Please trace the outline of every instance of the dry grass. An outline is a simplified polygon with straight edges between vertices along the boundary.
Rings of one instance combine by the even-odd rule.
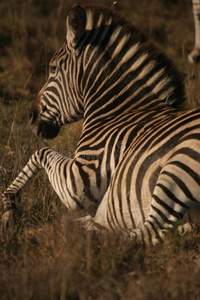
[[[0,233],[0,299],[62,299],[121,299],[125,300],[134,299],[138,300],[153,299],[200,299],[200,252],[199,233],[180,238],[174,233],[170,234],[165,243],[145,252],[139,247],[115,233],[92,234],[84,232],[78,223],[72,221],[80,215],[66,210],[53,191],[45,174],[41,173],[24,191],[19,206],[23,212],[21,222],[15,230],[6,234]],[[32,101],[45,81],[48,67],[47,63],[52,53],[62,45],[65,35],[65,18],[68,10],[75,1],[57,1],[12,0],[0,2],[0,41],[3,46],[0,50],[0,176],[1,190],[3,191],[15,177],[35,150],[46,145],[59,147],[68,156],[72,156],[81,130],[81,122],[62,129],[58,139],[45,143],[33,136],[28,125],[28,112]],[[166,52],[184,74],[189,107],[199,106],[200,87],[199,82],[200,66],[190,67],[186,63],[187,55],[193,46],[193,20],[190,0],[134,0],[128,0],[124,2],[119,1],[118,9],[145,32],[147,36]],[[111,5],[110,0],[99,1],[94,2]],[[3,211],[2,203],[0,205],[0,218]]]

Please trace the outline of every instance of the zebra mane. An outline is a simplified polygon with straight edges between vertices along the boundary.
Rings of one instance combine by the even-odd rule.
[[[87,16],[86,31],[91,32],[99,27],[105,26],[109,27],[107,36],[106,43],[109,44],[114,35],[118,35],[117,40],[119,44],[119,47],[123,47],[124,51],[130,52],[137,45],[139,45],[139,53],[148,54],[148,60],[154,63],[154,68],[157,72],[162,71],[161,73],[160,80],[164,82],[165,80],[165,87],[168,87],[168,91],[171,91],[163,97],[161,105],[166,105],[175,108],[182,106],[185,100],[185,89],[183,81],[183,77],[178,71],[175,67],[171,60],[151,43],[145,36],[137,27],[133,25],[121,15],[117,13],[111,8],[104,6],[92,4],[86,4],[81,7],[85,10]],[[89,43],[95,43],[95,38],[92,42],[90,41]],[[124,42],[123,46],[120,44],[123,40]],[[109,47],[107,50],[109,51]]]

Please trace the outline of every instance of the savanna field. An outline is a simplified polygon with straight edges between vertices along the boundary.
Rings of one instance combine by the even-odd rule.
[[[180,237],[174,232],[169,233],[164,245],[159,245],[145,251],[139,246],[117,233],[87,233],[73,220],[84,214],[66,210],[52,189],[45,173],[41,172],[38,177],[25,188],[18,206],[22,212],[21,222],[11,232],[0,231],[0,300],[18,299],[83,300],[91,299],[108,300],[120,299],[127,300],[165,299],[200,300],[200,233],[196,232]],[[44,146],[55,147],[68,156],[72,158],[81,130],[81,122],[63,127],[57,139],[46,141],[40,140],[31,133],[28,123],[28,115],[32,102],[48,77],[48,63],[52,55],[63,44],[65,37],[65,20],[69,10],[76,1],[53,0],[45,1],[31,0],[1,0],[0,5],[0,188],[3,192],[22,169],[34,151]],[[187,62],[187,55],[192,50],[194,41],[194,29],[191,0],[119,0],[116,9],[143,31],[145,35],[167,54],[184,76],[187,98],[186,107],[200,107],[200,65],[190,66]],[[111,6],[112,0],[97,1],[92,2]],[[0,200],[0,219],[3,213],[3,206]],[[80,4],[88,1],[79,1]]]

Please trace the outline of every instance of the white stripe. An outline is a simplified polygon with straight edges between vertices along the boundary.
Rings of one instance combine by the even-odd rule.
[[[113,54],[113,57],[117,55],[122,49],[126,43],[127,41],[130,37],[130,35],[124,35],[126,36],[122,37],[117,46]]]
[[[111,47],[114,43],[118,37],[121,31],[121,27],[118,27],[113,33],[110,38],[108,43],[107,44],[107,48]]]
[[[87,11],[87,15],[86,20],[87,18],[86,28],[85,29],[90,31],[93,27],[93,12],[90,10]]]

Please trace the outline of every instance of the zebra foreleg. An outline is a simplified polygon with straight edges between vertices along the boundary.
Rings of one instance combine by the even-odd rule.
[[[41,169],[42,167],[38,160],[38,158],[42,149],[40,151],[36,151],[31,157],[26,165],[23,170],[3,193],[2,195],[2,199],[4,207],[4,213],[2,217],[2,223],[5,228],[10,227],[19,222],[19,221],[21,214],[17,208],[16,202],[20,202],[20,193],[22,188],[32,179],[36,176]]]
[[[2,197],[4,205],[4,210],[5,212],[2,219],[3,223],[7,225],[10,218],[12,218],[16,211],[16,199],[21,190],[30,180],[34,178],[41,169],[45,170],[48,176],[50,183],[62,202],[66,205],[67,208],[71,210],[82,209],[89,209],[97,205],[97,201],[92,199],[92,202],[87,196],[84,189],[85,187],[82,177],[80,175],[82,164],[74,159],[71,159],[62,155],[62,154],[53,149],[47,148],[42,148],[34,153],[27,164],[11,185],[7,189],[3,194]]]

